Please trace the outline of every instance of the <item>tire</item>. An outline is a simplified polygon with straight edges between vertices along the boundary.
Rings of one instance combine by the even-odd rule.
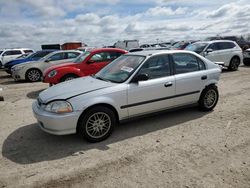
[[[0,69],[4,68],[3,67],[3,65],[1,61],[0,62]]]
[[[29,69],[26,73],[25,77],[27,81],[34,82],[40,81],[42,77],[42,74],[40,70],[36,69]]]
[[[218,91],[217,86],[214,85],[210,85],[206,87],[202,92],[198,103],[199,105],[200,110],[205,111],[209,111],[213,110],[213,109],[216,105],[218,101],[219,97],[219,95]]]
[[[243,61],[243,64],[246,66],[250,66],[250,59],[249,58],[245,58]]]
[[[78,124],[78,133],[85,139],[90,142],[99,142],[109,137],[113,131],[116,124],[116,117],[113,111],[109,108],[102,106],[98,106],[89,110],[80,117]]]
[[[64,76],[60,79],[60,82],[63,82],[75,79],[76,78],[78,78],[78,76],[74,74],[68,74]]]
[[[233,57],[230,62],[228,69],[231,71],[235,71],[239,69],[238,68],[240,64],[240,59],[237,57]]]

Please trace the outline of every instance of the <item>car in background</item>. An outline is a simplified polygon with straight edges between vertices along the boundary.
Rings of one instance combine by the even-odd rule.
[[[171,47],[172,50],[183,50],[190,44],[194,43],[196,41],[181,41],[174,43]]]
[[[244,65],[249,66],[250,66],[250,49],[246,49],[243,53],[243,57],[244,57],[243,61]]]
[[[16,65],[19,64],[20,64],[31,61],[33,62],[37,61],[50,53],[56,51],[54,50],[42,50],[31,54],[24,54],[20,57],[14,60],[10,61],[4,65],[4,68],[7,73],[11,74],[11,68]],[[24,55],[28,55],[24,57],[23,57]]]
[[[220,67],[209,60],[193,52],[185,51],[170,51],[143,51],[135,53],[130,53],[121,56],[112,62],[94,75],[65,82],[51,87],[40,93],[38,98],[32,105],[34,115],[36,118],[41,129],[46,132],[57,135],[62,135],[78,133],[91,142],[96,142],[101,141],[110,136],[116,124],[123,120],[164,110],[193,104],[197,104],[202,111],[210,111],[216,106],[219,96],[217,85],[221,71]]]
[[[26,48],[19,48],[17,49],[8,49],[0,50],[0,68],[3,68],[6,63],[17,58],[23,54],[29,53],[33,53],[34,51],[34,50]]]
[[[81,51],[71,50],[60,50],[62,51],[57,51],[50,53],[38,61],[32,61],[13,66],[11,70],[12,74],[12,78],[13,77],[15,81],[24,80],[31,81],[29,82],[34,82],[38,81],[42,79],[43,71],[48,68],[54,65],[56,65],[72,61],[76,58],[82,53]]]
[[[93,74],[97,72],[112,61],[117,58],[123,54],[127,53],[127,51],[125,50],[114,48],[96,48],[85,52],[74,61],[70,63],[65,64],[51,67],[44,72],[44,77],[43,82],[48,83],[51,85],[70,80],[79,77],[87,76]]]
[[[223,66],[228,68],[229,70],[236,71],[243,60],[243,57],[242,50],[236,42],[228,40],[215,40],[213,41],[203,41],[194,43],[186,47],[185,50],[188,50],[193,51],[201,55],[214,62],[223,62]]]

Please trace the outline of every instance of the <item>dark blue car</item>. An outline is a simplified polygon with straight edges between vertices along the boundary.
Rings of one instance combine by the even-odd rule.
[[[23,58],[22,57],[14,60],[10,61],[4,65],[4,68],[7,73],[11,74],[11,67],[13,67],[15,65],[20,64],[31,61],[37,61],[45,56],[50,53],[56,50],[40,50],[42,51],[38,51],[27,56]]]

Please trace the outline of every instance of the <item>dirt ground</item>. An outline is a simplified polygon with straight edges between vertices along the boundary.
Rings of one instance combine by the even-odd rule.
[[[183,109],[172,112],[163,113],[123,124],[118,126],[110,138],[100,143],[90,144],[75,135],[65,136],[56,136],[45,133],[38,127],[32,113],[31,105],[39,92],[48,87],[45,83],[27,83],[23,82],[15,83],[2,69],[0,72],[0,96],[4,96],[5,101],[0,102],[0,187],[108,187],[143,187],[200,188],[204,187],[215,188],[250,188],[250,68],[242,66],[239,71],[233,72],[223,71],[219,85],[220,99],[214,111],[207,113],[201,112],[194,108]]]

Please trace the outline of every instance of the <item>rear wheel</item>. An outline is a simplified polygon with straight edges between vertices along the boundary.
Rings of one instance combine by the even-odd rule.
[[[240,59],[237,57],[233,57],[231,60],[228,68],[230,69],[228,70],[234,71],[238,70],[238,68],[240,64]]]
[[[75,79],[76,78],[78,78],[78,76],[74,74],[70,74],[63,76],[60,81],[61,82],[63,82]]]
[[[111,134],[113,130],[116,123],[116,118],[114,112],[110,109],[106,107],[102,106],[97,106],[87,111],[79,120],[78,128],[78,132],[83,136],[83,138],[90,142],[98,142],[103,140],[109,137]]]
[[[249,58],[245,58],[243,61],[244,65],[246,66],[250,66],[250,59]]]
[[[31,69],[26,72],[26,77],[25,75],[26,79],[27,80],[31,82],[36,82],[41,80],[42,76],[42,74],[40,70],[36,69]]]
[[[202,111],[210,111],[215,107],[217,103],[219,98],[219,95],[217,87],[218,86],[212,85],[208,86],[202,91],[198,104],[199,102],[199,106]]]

